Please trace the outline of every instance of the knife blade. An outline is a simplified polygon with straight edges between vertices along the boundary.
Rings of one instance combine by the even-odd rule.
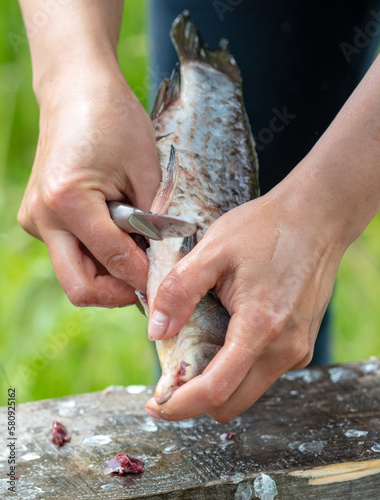
[[[196,225],[183,219],[166,215],[144,212],[132,206],[118,202],[108,202],[108,206],[112,219],[119,228],[129,233],[136,233],[141,234],[153,240],[162,240],[166,238],[185,237],[193,235],[197,229]]]

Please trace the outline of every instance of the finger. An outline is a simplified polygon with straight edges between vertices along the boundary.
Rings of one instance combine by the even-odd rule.
[[[263,350],[266,341],[264,334],[257,334],[254,342],[252,342],[253,329],[248,322],[244,320],[242,316],[236,313],[231,318],[226,337],[225,344],[213,359],[202,375],[196,377],[176,390],[166,404],[158,405],[154,399],[149,400],[145,408],[158,414],[160,418],[171,420],[180,420],[197,416],[205,413],[209,413],[220,407],[227,401],[244,379],[255,361]]]
[[[44,235],[44,239],[56,274],[59,281],[71,302],[77,306],[95,306],[118,307],[136,303],[136,296],[133,288],[129,286],[122,281],[108,274],[99,273],[95,263],[86,253],[82,251],[80,243],[74,235],[61,231],[51,231]]]
[[[226,262],[210,251],[209,247],[201,242],[175,266],[159,286],[151,311],[148,328],[148,335],[151,340],[165,339],[177,334],[188,321],[201,298],[205,296],[208,291],[214,287],[222,272]]]
[[[288,331],[286,337],[280,336],[274,343],[267,347],[260,357],[254,363],[246,377],[237,389],[221,407],[209,412],[210,416],[219,422],[225,423],[230,421],[254,404],[278,378],[288,371],[305,367],[311,360],[313,351],[312,342],[310,342],[308,333],[309,323],[306,319],[304,324],[298,324],[298,328]]]
[[[267,356],[264,356],[259,359],[255,363],[244,380],[232,395],[221,407],[207,413],[215,420],[221,423],[227,423],[240,414],[252,406],[269,388],[282,374],[288,371],[288,367],[281,363],[279,363],[280,359]]]
[[[64,210],[59,202],[56,210],[70,232],[74,234],[88,249],[91,253],[108,271],[114,277],[124,281],[135,289],[145,292],[148,268],[148,263],[146,255],[135,243],[129,235],[117,227],[112,220],[103,195],[94,191],[91,197],[86,198],[85,203],[73,191],[71,200],[66,200],[66,206]]]
[[[34,237],[40,240],[42,240],[42,238],[38,229],[38,228],[31,218],[28,215],[23,205],[22,205],[19,210],[17,217],[17,221],[21,228],[29,234]]]

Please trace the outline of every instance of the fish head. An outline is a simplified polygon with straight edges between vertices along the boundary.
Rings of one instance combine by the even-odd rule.
[[[228,323],[230,318],[228,313],[217,298],[212,295],[208,294],[198,304],[192,317],[176,336],[166,340],[156,342],[159,358],[164,361],[162,365],[162,375],[156,387],[155,398],[158,404],[164,404],[177,389],[193,378],[201,374],[223,345]]]

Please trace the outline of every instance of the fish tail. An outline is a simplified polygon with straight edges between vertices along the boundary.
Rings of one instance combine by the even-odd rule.
[[[189,12],[186,10],[176,18],[173,23],[170,34],[172,40],[176,48],[180,61],[187,60],[199,61],[210,65],[228,76],[232,80],[241,83],[242,79],[240,70],[229,50],[229,45],[227,39],[221,39],[217,48],[213,51],[209,50],[204,43],[198,30],[192,21]]]
[[[169,161],[166,170],[165,174],[151,207],[151,212],[165,214],[167,211],[174,195],[175,190],[177,183],[179,171],[179,167],[177,154],[173,145],[171,145]]]

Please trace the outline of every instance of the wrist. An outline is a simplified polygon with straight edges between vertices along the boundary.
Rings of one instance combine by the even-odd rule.
[[[42,76],[34,90],[41,112],[47,107],[53,109],[61,106],[65,106],[70,102],[75,102],[82,103],[95,101],[102,102],[121,100],[127,98],[133,99],[135,97],[124,77],[117,62],[114,64],[110,61],[102,61],[98,59],[89,59],[85,61],[74,60],[70,65],[64,65],[58,68],[54,68],[54,71],[47,70]]]
[[[380,135],[380,94],[378,82],[380,75],[380,58],[378,57],[362,81],[352,94],[336,117],[307,156],[289,175],[284,183],[293,188],[293,196],[300,196],[303,200],[302,206],[309,218],[309,223],[320,223],[319,230],[326,231],[332,242],[338,242],[344,250],[361,234],[380,209],[380,171],[379,167]],[[301,193],[294,193],[294,184]],[[310,214],[310,207],[315,213]]]
[[[339,189],[339,185],[330,185],[331,179],[324,175],[324,169],[334,168],[316,154],[311,153],[301,161],[285,179],[272,190],[279,201],[290,222],[298,233],[304,234],[312,239],[311,243],[331,250],[340,258],[352,241],[352,228],[344,207],[339,196],[336,196],[335,189]]]
[[[94,76],[98,65],[105,67],[118,67],[116,50],[120,28],[123,5],[123,0],[114,0],[110,3],[103,0],[81,0],[81,2],[66,2],[50,12],[45,23],[37,29],[33,29],[33,21],[42,9],[40,0],[20,0],[21,6],[30,44],[33,70],[33,86],[38,99],[51,86],[70,75],[74,81],[81,75],[82,70],[88,67],[94,68]]]
[[[104,86],[107,82],[116,81],[120,82],[125,81],[119,66],[116,55],[111,50],[100,53],[83,48],[72,52],[73,53],[66,52],[59,58],[54,59],[47,55],[44,61],[37,64],[33,60],[33,87],[37,100],[40,105],[51,96],[64,91],[70,92],[86,88],[96,90],[96,86]]]

